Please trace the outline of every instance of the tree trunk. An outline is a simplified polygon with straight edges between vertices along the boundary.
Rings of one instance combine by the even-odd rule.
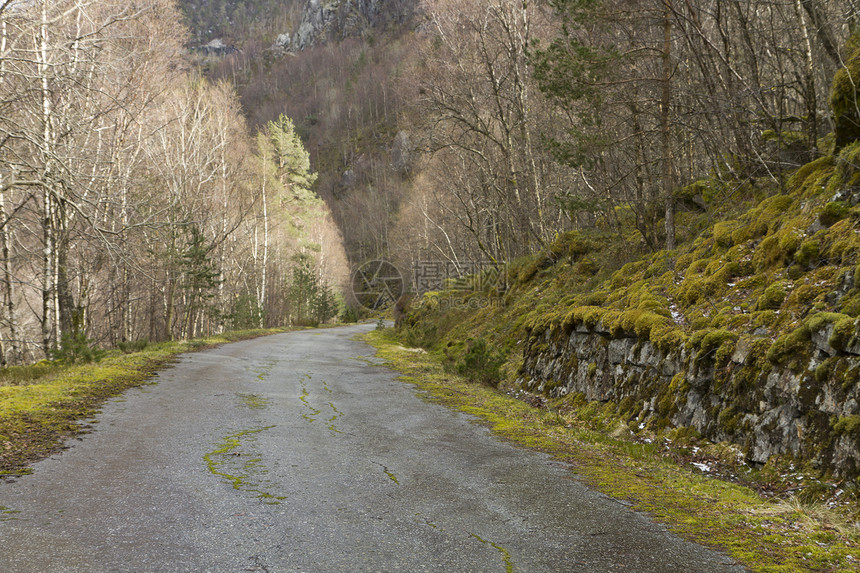
[[[804,42],[805,77],[804,86],[804,97],[808,116],[806,120],[808,144],[810,152],[813,156],[817,150],[818,128],[817,101],[815,87],[815,67],[809,30],[803,15],[801,0],[795,0],[795,8]]]
[[[10,221],[7,217],[5,201],[5,183],[0,180],[0,225],[0,248],[2,248],[2,261],[4,285],[4,308],[10,333],[11,353],[7,354],[5,346],[0,357],[3,367],[10,361],[14,364],[20,357],[19,335],[17,325],[15,302],[16,290],[11,265],[10,233],[9,228]]]
[[[672,28],[672,0],[663,0],[664,11],[663,20],[663,40],[662,63],[663,71],[660,116],[662,143],[663,180],[665,204],[665,213],[666,249],[671,250],[675,248],[675,204],[673,194],[675,186],[674,170],[672,162],[670,109],[672,94],[672,75],[671,54],[672,40],[671,36]]]

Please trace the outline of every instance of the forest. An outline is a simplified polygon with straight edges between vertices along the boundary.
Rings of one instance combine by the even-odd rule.
[[[277,30],[266,32],[236,23],[228,32],[242,52],[209,65],[210,76],[233,80],[251,125],[261,125],[283,112],[294,118],[320,175],[317,192],[328,202],[343,233],[348,256],[353,263],[380,256],[396,261],[406,269],[419,260],[509,260],[545,247],[557,234],[573,229],[612,228],[637,252],[648,252],[677,244],[702,230],[676,223],[676,213],[704,208],[702,196],[726,191],[726,205],[760,191],[778,192],[792,172],[807,161],[833,149],[830,86],[835,73],[849,60],[853,47],[845,47],[859,16],[856,1],[758,0],[749,2],[658,0],[467,1],[426,0],[418,3],[408,25],[393,28],[385,23],[280,58],[268,49]]]
[[[188,338],[230,329],[327,320],[338,311],[332,286],[341,281],[346,262],[338,232],[324,203],[311,191],[315,175],[291,120],[281,115],[250,132],[231,84],[206,79],[190,62],[185,45],[187,34],[175,5],[167,0],[82,2],[45,0],[37,2],[4,1],[0,7],[0,232],[2,292],[0,365],[8,365],[59,357],[73,359],[88,348]]]

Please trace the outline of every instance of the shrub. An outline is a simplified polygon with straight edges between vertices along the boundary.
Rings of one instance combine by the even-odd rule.
[[[358,320],[358,315],[355,308],[345,303],[338,317],[338,320],[343,323],[356,323]]]
[[[117,343],[117,347],[125,354],[130,354],[136,352],[141,352],[149,345],[149,341],[146,339],[141,339],[134,341],[121,341]]]
[[[501,379],[501,367],[505,360],[501,354],[490,349],[485,339],[478,338],[468,340],[466,351],[456,364],[457,373],[474,381],[494,387],[498,386]]]
[[[51,351],[51,359],[72,363],[84,363],[97,362],[104,356],[104,351],[96,348],[93,341],[87,338],[83,332],[79,332],[72,334],[64,334],[62,337],[60,347]]]

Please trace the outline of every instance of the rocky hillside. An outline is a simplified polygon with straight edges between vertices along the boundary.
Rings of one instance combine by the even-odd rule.
[[[414,11],[414,2],[410,0],[307,0],[304,6],[301,21],[296,29],[291,33],[284,33],[277,38],[276,44],[287,51],[299,51],[332,40],[340,40],[352,36],[372,36],[375,30],[383,30],[403,27],[410,19]]]
[[[454,290],[424,295],[400,330],[407,341],[438,350],[448,362],[462,368],[479,363],[503,387],[545,397],[558,407],[566,403],[601,402],[626,421],[631,433],[674,431],[738,445],[747,461],[758,466],[775,460],[790,461],[843,479],[860,476],[856,453],[860,444],[860,150],[852,108],[839,102],[858,97],[845,72],[837,76],[832,97],[837,130],[821,143],[830,152],[799,169],[782,185],[764,180],[735,181],[732,185],[705,179],[674,194],[678,204],[689,209],[679,215],[679,226],[690,231],[690,238],[674,250],[637,255],[641,247],[614,232],[597,230],[573,232],[558,238],[547,251],[509,264],[507,290]],[[859,68],[856,57],[848,67]]]

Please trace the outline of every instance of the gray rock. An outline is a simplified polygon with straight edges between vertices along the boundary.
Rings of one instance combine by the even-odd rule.
[[[752,346],[748,340],[743,338],[739,338],[736,344],[735,349],[731,357],[732,362],[739,364],[744,364],[752,351]]]
[[[524,387],[535,388],[551,380],[562,381],[561,385],[551,391],[554,396],[580,391],[591,401],[618,401],[629,396],[644,405],[638,415],[644,419],[669,415],[674,426],[692,426],[705,437],[715,441],[727,440],[748,448],[749,460],[764,464],[773,455],[793,455],[832,470],[835,476],[852,477],[860,474],[860,468],[848,449],[858,446],[854,441],[833,436],[832,445],[821,449],[821,440],[834,432],[829,421],[835,416],[860,415],[860,385],[844,387],[844,379],[822,380],[814,378],[814,369],[826,358],[837,361],[839,372],[860,372],[860,320],[856,320],[854,333],[843,349],[835,349],[828,344],[834,326],[828,325],[812,335],[810,359],[793,370],[773,366],[756,353],[767,351],[748,339],[740,338],[727,365],[715,365],[712,359],[696,360],[697,350],[683,347],[661,352],[648,341],[624,336],[613,339],[601,324],[592,331],[580,325],[565,339],[558,341],[558,332],[535,332],[524,346]],[[671,412],[661,411],[658,395],[681,372],[684,379],[672,401],[678,408]],[[731,408],[733,412],[727,420],[719,420],[719,414]],[[546,350],[537,352],[538,345]]]

